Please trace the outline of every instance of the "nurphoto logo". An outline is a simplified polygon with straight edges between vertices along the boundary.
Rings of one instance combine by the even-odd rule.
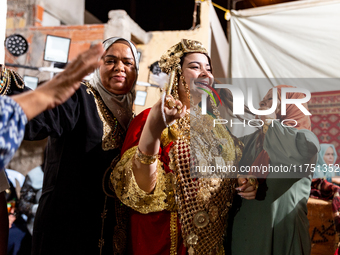
[[[280,89],[282,94],[280,103],[281,107],[281,115],[286,115],[286,109],[288,104],[293,104],[297,106],[301,110],[304,115],[311,115],[311,113],[304,107],[303,103],[307,103],[311,97],[311,93],[307,89],[301,88],[296,88],[289,87]],[[215,87],[217,89],[230,89],[233,99],[233,115],[244,115],[244,106],[245,98],[243,93],[241,89],[235,86],[228,84],[216,84]],[[265,109],[259,110],[254,107],[253,98],[253,94],[252,87],[248,87],[248,107],[250,111],[254,114],[259,116],[263,116],[268,115],[273,113],[277,110],[278,102],[278,97],[277,88],[272,88],[272,105],[270,109]],[[240,125],[246,126],[246,121],[240,122],[233,122],[233,120],[219,119],[214,119],[214,128],[216,124],[226,124],[230,121],[231,126],[236,125]],[[202,94],[201,99],[202,107],[201,107],[203,115],[207,114],[207,94]],[[287,99],[286,96],[287,93],[296,93],[296,92],[305,94],[307,96],[305,98],[293,99]],[[264,123],[260,118],[255,120],[249,120],[248,125],[252,127],[260,127],[264,125]],[[299,123],[292,119],[286,119],[280,122],[282,126],[286,126],[284,122],[295,121],[295,126]],[[270,121],[274,121],[272,118]]]

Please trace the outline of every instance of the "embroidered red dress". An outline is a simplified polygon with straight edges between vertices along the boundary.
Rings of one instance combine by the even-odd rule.
[[[159,190],[157,188],[154,193],[156,202],[151,204],[150,206],[142,205],[136,210],[130,208],[130,226],[128,240],[128,254],[142,255],[149,254],[162,254],[166,255],[170,254],[171,239],[170,228],[171,211],[165,209],[166,205],[165,203],[159,205],[157,200],[165,199],[158,194]],[[125,159],[132,158],[135,152],[137,146],[148,115],[151,109],[147,109],[137,116],[131,123],[121,152],[122,160],[118,163],[117,168],[122,162],[126,163]],[[168,143],[164,148],[160,148],[160,161],[166,174],[171,171],[168,165],[170,160],[168,154],[171,147],[172,143]],[[180,234],[180,225],[177,219],[177,232],[176,236],[178,237],[177,243],[178,245],[177,254],[186,254],[186,249],[183,245],[183,241]],[[143,213],[137,211],[139,208]],[[147,196],[146,192],[144,195]]]
[[[224,254],[223,247],[223,235],[226,225],[226,218],[234,193],[236,179],[214,179],[217,185],[211,187],[211,192],[201,185],[206,182],[211,182],[201,179],[186,179],[184,183],[179,183],[178,176],[189,170],[174,168],[175,150],[176,144],[168,140],[166,130],[162,132],[160,153],[160,157],[157,164],[157,181],[154,191],[149,194],[140,189],[137,184],[132,169],[135,153],[150,110],[148,109],[139,114],[130,124],[122,150],[121,159],[112,171],[110,179],[117,196],[122,202],[130,208],[130,228],[128,240],[128,253],[140,255],[151,254],[178,254],[183,255],[192,250],[197,254],[205,254],[212,250],[216,254]],[[225,161],[231,160],[237,163],[242,155],[240,147],[235,145],[232,137],[227,129],[221,126],[216,128],[212,126],[213,120],[212,116],[203,116],[200,120],[205,123],[209,134],[214,131],[217,136],[216,141],[222,141],[217,146],[221,146],[221,154]],[[208,217],[206,226],[198,226],[193,219],[203,213]],[[195,144],[191,141],[187,145],[182,142],[180,156],[186,164],[185,169],[188,169],[189,161],[184,160],[188,155],[182,155],[184,147]],[[178,184],[174,185],[173,169],[176,169],[176,179]],[[176,198],[180,201],[180,208],[175,200],[174,188],[176,192]],[[189,186],[190,191],[182,193]],[[197,128],[200,132],[203,128]],[[200,136],[204,138],[204,133]],[[184,247],[184,239],[186,244]]]

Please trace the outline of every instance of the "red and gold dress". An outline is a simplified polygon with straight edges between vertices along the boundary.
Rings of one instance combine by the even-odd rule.
[[[111,183],[119,199],[130,208],[130,228],[128,240],[128,248],[129,254],[199,254],[224,254],[223,241],[228,211],[232,204],[236,182],[235,175],[229,175],[224,178],[219,178],[215,176],[191,178],[190,171],[196,165],[209,165],[213,161],[222,164],[226,162],[237,165],[242,155],[242,144],[230,134],[228,130],[220,124],[213,128],[213,118],[209,115],[202,115],[196,118],[191,115],[191,127],[188,134],[182,136],[174,142],[169,141],[166,128],[162,133],[161,144],[157,166],[157,182],[153,193],[146,193],[138,187],[132,169],[134,157],[150,108],[140,114],[131,122],[123,147],[121,160],[111,172]],[[181,123],[182,119],[175,124],[173,128],[182,128]]]

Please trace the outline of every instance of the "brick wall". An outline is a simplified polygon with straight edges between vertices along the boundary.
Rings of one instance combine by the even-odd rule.
[[[95,43],[100,42],[104,39],[104,24],[97,25],[69,26],[45,27],[34,27],[14,29],[6,29],[6,36],[13,34],[21,34],[28,40],[29,44],[29,50],[25,57],[28,58],[35,58],[32,56],[38,55],[43,57],[44,48],[40,47],[45,45],[46,35],[52,35],[64,37],[71,38],[71,43],[69,56],[69,60],[71,60],[81,52],[82,52],[90,47],[91,43]],[[15,62],[22,62],[22,58],[15,59],[9,52],[6,52],[6,62],[14,63]],[[41,58],[40,63],[44,60]]]
[[[69,55],[69,61],[75,58],[79,53],[84,51],[89,48],[91,44],[101,42],[104,38],[104,25],[100,24],[100,25],[67,26],[49,27],[33,27],[14,29],[6,29],[6,36],[14,34],[19,34],[25,37],[30,45],[27,53],[19,57],[13,57],[6,49],[5,56],[5,63],[13,63],[35,67],[49,66],[50,62],[43,60],[44,49],[45,45],[46,35],[52,35],[71,38],[71,43]],[[30,75],[39,77],[39,80],[44,80],[49,79],[49,73],[36,73],[38,72],[27,69],[18,69],[17,71],[22,75]]]

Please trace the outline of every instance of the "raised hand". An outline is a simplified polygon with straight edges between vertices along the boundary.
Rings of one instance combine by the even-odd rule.
[[[80,87],[80,83],[85,76],[100,66],[102,62],[101,57],[104,52],[104,50],[101,44],[97,44],[81,54],[73,61],[69,64],[63,72],[57,75],[51,80],[40,86],[36,90],[23,93],[12,97],[21,107],[24,111],[29,121],[44,110],[53,108],[61,104],[74,94],[75,91]]]
[[[46,97],[50,100],[48,107],[48,109],[53,108],[58,105],[66,101],[69,97],[73,95],[76,90],[80,87],[80,83],[86,75],[92,72],[99,67],[102,62],[101,57],[104,53],[104,50],[101,44],[98,44],[93,46],[88,50],[79,55],[76,59],[69,63],[63,72],[57,75],[51,80],[36,89],[37,93],[44,93]]]

